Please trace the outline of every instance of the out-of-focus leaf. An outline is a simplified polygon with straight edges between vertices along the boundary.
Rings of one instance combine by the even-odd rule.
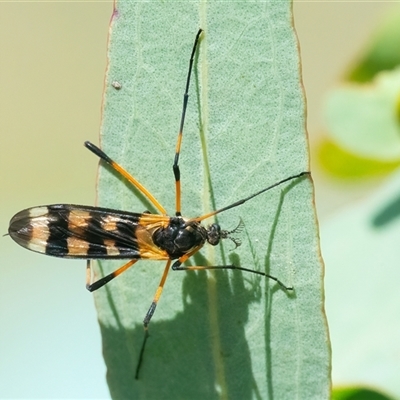
[[[326,306],[330,324],[330,331],[333,350],[333,384],[348,385],[356,383],[364,383],[381,388],[400,398],[400,383],[399,379],[400,361],[398,355],[400,351],[398,336],[400,329],[400,296],[396,286],[400,279],[399,256],[400,216],[400,173],[396,172],[390,180],[370,197],[332,216],[331,220],[321,224],[321,241],[324,259],[326,264]]]
[[[379,74],[371,85],[345,85],[331,92],[326,102],[326,116],[327,126],[330,136],[343,148],[361,157],[388,162],[400,160],[400,122],[399,118],[400,88],[400,69]]]
[[[374,389],[362,387],[344,387],[334,388],[332,394],[332,400],[394,400],[393,398],[386,395]]]
[[[400,46],[400,8],[396,6],[391,9],[389,14],[385,17],[360,60],[356,64],[354,68],[349,73],[347,79],[354,82],[367,82],[373,79],[375,75],[382,71],[396,68],[400,63],[400,53],[398,50]]]
[[[359,157],[354,154],[347,151],[340,147],[335,143],[325,138],[315,150],[320,164],[324,169],[326,171],[339,178],[346,179],[355,179],[382,175],[386,175],[399,167],[400,161],[389,162],[385,162]]]

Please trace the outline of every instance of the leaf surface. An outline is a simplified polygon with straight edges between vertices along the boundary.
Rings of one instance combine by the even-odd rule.
[[[101,141],[103,150],[127,169],[159,200],[172,216],[175,211],[175,189],[172,168],[189,58],[196,32],[200,26],[204,31],[194,65],[180,160],[183,216],[193,217],[230,204],[286,177],[309,170],[304,115],[304,99],[300,83],[298,51],[293,29],[290,2],[136,2],[120,1],[112,19]],[[306,177],[270,191],[218,216],[217,220],[225,230],[233,230],[242,218],[245,227],[241,234],[242,246],[232,251],[234,244],[228,241],[217,247],[207,245],[191,261],[192,265],[224,265],[232,263],[270,273],[295,289],[294,294],[286,293],[273,282],[255,275],[230,271],[170,272],[160,301],[150,325],[150,334],[139,381],[134,379],[143,333],[142,321],[150,305],[164,268],[164,262],[142,261],[95,294],[103,338],[103,350],[108,369],[108,382],[113,398],[174,399],[329,398],[330,358],[325,317],[323,311],[322,271],[313,201],[312,182]],[[99,175],[99,205],[137,212],[155,211],[153,206],[107,168],[101,168]],[[99,274],[106,274],[120,265],[102,263]]]

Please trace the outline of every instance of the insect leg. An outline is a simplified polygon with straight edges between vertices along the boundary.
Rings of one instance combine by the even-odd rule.
[[[181,194],[180,179],[179,158],[182,139],[183,130],[187,106],[189,95],[188,93],[194,58],[194,57],[199,39],[203,29],[199,29],[195,39],[189,63],[189,68],[187,78],[185,91],[183,99],[183,106],[180,125],[176,146],[175,157],[173,166],[173,170],[175,179],[176,193],[176,216],[181,216]]]
[[[166,265],[160,282],[154,297],[151,305],[143,321],[144,331],[144,337],[140,352],[138,363],[136,370],[135,379],[138,379],[141,365],[143,361],[143,356],[145,348],[146,343],[149,336],[148,326],[157,306],[158,301],[162,293],[163,288],[171,265],[171,260],[168,260]]]
[[[124,168],[114,161],[95,145],[89,141],[86,141],[84,144],[86,148],[96,155],[101,159],[106,162],[115,170],[126,179],[137,189],[145,195],[150,201],[159,211],[163,215],[167,214],[165,209],[149,191],[128,172]]]
[[[220,209],[201,216],[195,218],[191,218],[188,222],[196,221],[199,222],[212,216],[232,208],[236,207],[257,196],[284,183],[305,176],[309,176],[312,174],[308,171],[305,171],[298,174],[288,177],[277,182],[247,197]]]
[[[125,264],[113,272],[94,282],[91,282],[92,274],[91,268],[91,264],[92,260],[87,260],[86,275],[86,288],[91,292],[96,290],[103,286],[122,273],[138,261],[138,259],[134,259]]]
[[[216,270],[221,269],[239,270],[263,276],[273,280],[279,284],[284,291],[292,291],[294,287],[287,286],[281,282],[278,278],[275,277],[260,271],[239,267],[234,265],[214,266],[183,266],[181,261],[177,260],[172,266],[172,270],[177,271],[205,270]]]

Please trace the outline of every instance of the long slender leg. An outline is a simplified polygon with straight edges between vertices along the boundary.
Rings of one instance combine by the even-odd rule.
[[[275,277],[257,270],[253,270],[233,265],[215,266],[183,266],[179,259],[172,266],[172,270],[177,271],[203,270],[211,270],[211,269],[215,270],[222,269],[239,270],[256,274],[266,277],[275,281],[286,291],[292,291],[294,287],[289,287],[282,283],[279,279]]]
[[[307,175],[312,174],[308,171],[305,171],[298,174],[288,177],[269,186],[247,197],[220,209],[203,215],[199,217],[193,218],[186,222],[189,223],[195,221],[199,222],[210,217],[227,210],[238,206],[255,197],[263,193],[284,183],[301,177]]]
[[[162,293],[163,289],[169,270],[170,270],[171,260],[168,260],[166,265],[160,282],[154,297],[151,305],[145,317],[143,322],[144,330],[144,337],[142,345],[136,370],[135,379],[138,379],[140,370],[143,360],[143,356],[147,340],[149,336],[148,326],[157,306],[160,297]]]
[[[139,260],[135,259],[128,262],[113,272],[106,276],[94,282],[91,282],[92,273],[91,272],[91,261],[93,260],[87,260],[86,275],[86,288],[91,292],[96,290],[103,286],[122,273]]]
[[[86,148],[103,160],[108,163],[108,164],[125,178],[135,187],[144,194],[159,211],[163,215],[168,215],[165,209],[149,191],[128,172],[124,168],[114,161],[95,145],[89,141],[86,141],[84,144]]]
[[[193,65],[194,57],[199,39],[203,29],[199,29],[195,39],[189,63],[189,68],[186,82],[186,86],[184,95],[183,100],[183,106],[180,125],[176,146],[175,157],[173,166],[173,170],[175,179],[176,193],[176,216],[181,216],[181,192],[180,179],[179,158],[182,139],[183,130],[189,94],[188,94],[192,69]]]

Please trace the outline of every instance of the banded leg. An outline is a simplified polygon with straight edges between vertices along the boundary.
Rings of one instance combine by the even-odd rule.
[[[183,266],[181,261],[177,260],[172,266],[172,270],[177,271],[205,270],[215,270],[222,269],[239,270],[263,276],[273,280],[279,284],[284,291],[290,291],[294,290],[293,287],[287,286],[283,283],[277,278],[273,276],[260,271],[249,269],[243,267],[239,267],[234,265],[214,266]]]
[[[143,356],[147,340],[149,336],[148,326],[157,306],[160,297],[162,293],[163,289],[169,270],[170,270],[171,260],[168,260],[166,265],[160,282],[154,297],[151,305],[143,321],[144,331],[144,337],[140,352],[138,363],[136,370],[135,379],[138,379],[140,370],[143,360]]]
[[[180,179],[179,158],[181,146],[183,130],[189,94],[188,94],[194,58],[194,57],[199,39],[203,29],[199,29],[195,39],[189,63],[189,68],[186,82],[186,86],[184,95],[183,100],[183,106],[180,125],[176,146],[175,157],[173,166],[173,170],[175,179],[176,193],[176,216],[181,216],[181,192]]]
[[[146,196],[150,201],[159,211],[163,215],[168,215],[165,209],[149,191],[128,172],[124,168],[114,161],[95,145],[89,141],[86,141],[84,144],[86,148],[96,155],[101,159],[106,162],[115,170],[121,175],[129,181],[132,185]]]
[[[228,206],[222,208],[204,215],[198,217],[192,218],[186,223],[189,223],[195,221],[199,222],[210,217],[227,210],[238,206],[255,197],[286,182],[305,176],[309,176],[312,174],[308,171],[305,171],[298,174],[288,177],[277,182],[247,197],[233,203]]]
[[[94,282],[91,282],[92,275],[91,264],[92,260],[87,260],[86,275],[86,288],[91,292],[92,292],[98,289],[103,286],[122,273],[138,261],[138,259],[134,259],[125,264],[113,272],[102,278]]]

